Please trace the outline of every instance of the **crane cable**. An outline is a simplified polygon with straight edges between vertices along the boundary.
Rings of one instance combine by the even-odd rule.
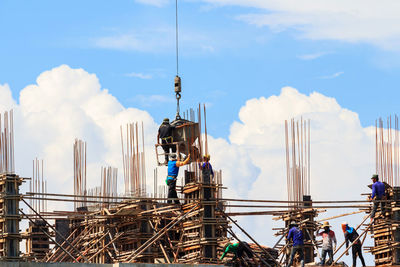
[[[179,67],[178,62],[178,0],[176,0],[175,6],[176,16],[176,75],[179,76],[178,65]]]

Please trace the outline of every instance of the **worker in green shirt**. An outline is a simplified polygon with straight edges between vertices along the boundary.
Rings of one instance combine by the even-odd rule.
[[[247,253],[245,254],[250,258],[254,257],[252,252],[249,248],[249,245],[245,242],[237,242],[232,244],[231,243],[227,243],[224,248],[224,251],[220,259],[221,260],[225,257],[228,252],[234,253],[235,257],[231,260],[235,261],[234,260],[239,257],[240,259],[243,255],[243,253]]]

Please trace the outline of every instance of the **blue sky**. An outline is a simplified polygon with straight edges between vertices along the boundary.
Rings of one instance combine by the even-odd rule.
[[[364,40],[352,41],[304,37],[295,26],[277,30],[272,27],[254,25],[239,18],[244,14],[261,14],[270,12],[265,8],[230,5],[222,6],[200,1],[179,1],[180,39],[180,73],[183,83],[183,107],[195,107],[199,102],[208,104],[210,117],[208,121],[209,132],[215,136],[228,137],[230,124],[237,119],[238,112],[248,99],[278,94],[283,86],[291,86],[306,94],[316,91],[335,98],[340,105],[358,113],[363,126],[372,125],[377,117],[395,113],[397,108],[395,99],[400,96],[397,85],[400,66],[397,62],[399,52]],[[174,115],[173,78],[175,74],[174,23],[174,3],[170,1],[147,1],[154,4],[145,4],[132,1],[67,1],[0,1],[0,83],[9,83],[15,98],[25,86],[35,82],[36,77],[42,72],[65,63],[74,68],[82,68],[97,75],[102,86],[108,89],[126,107],[133,106],[145,109],[157,120]]]

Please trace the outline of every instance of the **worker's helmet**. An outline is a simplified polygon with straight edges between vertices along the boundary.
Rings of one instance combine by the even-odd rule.
[[[210,160],[210,156],[211,155],[208,154],[204,155],[204,159]]]
[[[380,180],[379,179],[379,178],[378,174],[373,174],[371,178],[372,179]]]
[[[169,118],[164,118],[163,121],[163,123],[169,123]]]
[[[171,160],[176,160],[177,159],[177,155],[175,154],[171,154],[170,157]]]
[[[296,221],[292,221],[289,223],[289,227],[296,226],[298,225]]]

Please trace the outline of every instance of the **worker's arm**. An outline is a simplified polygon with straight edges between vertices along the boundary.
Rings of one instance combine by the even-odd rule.
[[[376,184],[375,182],[372,186],[372,192],[371,199],[375,199],[374,198],[376,194]]]
[[[157,144],[160,144],[159,139],[159,137],[160,135],[158,131],[157,138]]]
[[[228,245],[227,247],[220,258],[220,260],[222,260],[230,250],[231,245]]]
[[[190,158],[190,153],[187,158],[183,161],[177,161],[176,164],[177,167],[180,167],[185,165],[189,162]]]

